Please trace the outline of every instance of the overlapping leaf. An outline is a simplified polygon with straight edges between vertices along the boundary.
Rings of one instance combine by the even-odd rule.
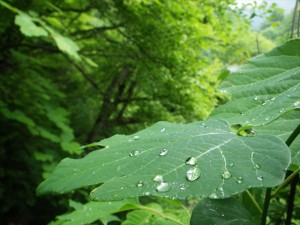
[[[207,199],[199,203],[193,210],[190,225],[197,225],[201,224],[210,225],[220,224],[225,225],[253,225],[255,220],[254,218],[241,203],[236,199],[221,199],[215,200]]]
[[[269,52],[254,58],[244,65],[237,71],[229,75],[225,81],[220,85],[220,90],[231,95],[231,101],[219,107],[213,112],[212,117],[225,119],[231,124],[237,124],[257,126],[267,124],[271,122],[290,110],[300,108],[300,40],[296,39],[288,42],[276,48]]]
[[[291,134],[297,127],[300,123],[300,110],[294,110],[285,114],[275,121],[271,123],[264,126],[260,126],[255,128],[255,132],[259,135],[269,134],[274,135],[280,138],[284,141],[288,141],[287,140]],[[292,159],[292,164],[298,166],[300,166],[300,137],[298,136],[293,142],[290,147],[291,151]]]
[[[223,121],[209,121],[204,124],[200,122],[189,124],[173,124],[165,122],[158,123],[131,136],[117,135],[102,141],[98,144],[106,148],[91,153],[82,159],[66,159],[61,162],[51,176],[39,186],[38,193],[56,192],[60,193],[69,191],[73,189],[85,186],[104,183],[99,187],[92,191],[92,197],[101,200],[115,200],[145,195],[153,195],[181,199],[208,196],[212,198],[219,198],[228,197],[252,187],[268,187],[280,184],[284,178],[285,170],[290,164],[290,153],[284,142],[278,138],[266,135],[251,137],[242,137],[231,131],[227,123]]]
[[[126,200],[124,201],[104,202],[95,202],[91,201],[84,205],[71,201],[71,205],[76,209],[73,212],[63,215],[58,216],[56,221],[52,222],[51,225],[79,225],[90,224],[99,220],[104,224],[113,221],[119,221],[120,219],[112,214],[123,211],[137,208],[138,206],[135,201],[131,200]]]

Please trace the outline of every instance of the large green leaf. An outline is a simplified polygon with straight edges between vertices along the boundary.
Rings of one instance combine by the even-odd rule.
[[[254,58],[244,65],[237,71],[229,75],[220,87],[220,91],[227,93],[231,96],[231,101],[217,108],[213,112],[212,117],[225,119],[231,124],[251,125],[255,126],[267,124],[271,122],[292,109],[300,108],[300,40],[296,39],[283,44],[269,52]]]
[[[84,186],[105,183],[93,190],[91,194],[93,198],[103,200],[115,200],[144,195],[151,195],[181,199],[196,197],[224,198],[240,192],[252,187],[271,187],[280,184],[284,178],[285,172],[290,162],[290,152],[284,142],[277,137],[266,135],[247,137],[239,136],[231,130],[225,121],[214,121],[200,122],[188,124],[176,124],[161,122],[130,136],[122,135],[117,135],[97,143],[105,148],[91,153],[82,159],[65,159],[60,163],[51,176],[38,187],[38,193],[56,192],[61,193]]]
[[[192,215],[190,225],[198,225],[202,224],[209,225],[216,225],[214,224],[223,225],[254,225],[254,218],[247,210],[240,201],[236,199],[230,198],[228,199],[217,199],[219,200],[206,199],[201,202],[194,207]]]

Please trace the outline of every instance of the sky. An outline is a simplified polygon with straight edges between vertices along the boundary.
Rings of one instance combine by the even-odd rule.
[[[249,3],[254,3],[256,1],[258,5],[259,4],[263,2],[263,1],[267,1],[269,4],[276,3],[279,7],[284,9],[285,13],[287,14],[294,8],[295,4],[295,0],[236,0],[236,1],[238,4]]]
[[[276,3],[278,7],[282,8],[283,9],[285,14],[287,15],[288,14],[293,10],[295,6],[296,0],[236,0],[236,1],[238,4],[239,5],[251,3],[253,4],[256,1],[258,5],[265,1],[269,3],[267,4],[270,5],[273,3]],[[264,19],[260,17],[254,17],[251,22],[252,26],[254,29],[258,29],[263,21],[264,21]]]

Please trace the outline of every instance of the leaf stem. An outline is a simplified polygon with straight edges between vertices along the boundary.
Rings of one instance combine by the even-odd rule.
[[[281,185],[277,187],[277,188],[272,195],[272,197],[275,197],[281,190],[282,189],[297,175],[300,171],[300,166],[299,168],[287,177],[284,182],[280,184]]]
[[[292,180],[290,185],[291,185],[289,196],[287,202],[287,207],[286,212],[287,216],[286,217],[285,225],[291,225],[291,223],[293,215],[294,203],[296,192],[296,190],[298,182],[299,176],[294,176]]]
[[[183,223],[182,222],[175,219],[171,217],[167,216],[166,216],[162,213],[152,208],[145,206],[139,206],[140,209],[143,209],[151,212],[158,215],[159,216],[167,220],[169,220],[181,225],[187,225]]]
[[[253,196],[249,191],[250,190],[246,190],[246,193],[253,203],[260,213],[261,215],[262,213],[262,209],[261,208]]]
[[[264,202],[262,214],[261,221],[261,225],[265,225],[266,223],[266,222],[268,211],[269,206],[271,197],[271,193],[272,189],[271,188],[267,188],[266,191]]]
[[[294,130],[285,143],[286,143],[287,147],[288,145],[289,147],[296,138],[299,134],[300,132],[300,123],[295,130]]]

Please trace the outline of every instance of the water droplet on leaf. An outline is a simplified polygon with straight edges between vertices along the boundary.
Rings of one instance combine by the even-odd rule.
[[[255,164],[254,167],[254,169],[259,169],[260,167],[260,165],[259,164]]]
[[[165,148],[164,148],[160,151],[159,155],[162,156],[166,156],[168,154],[168,150]]]
[[[209,195],[209,198],[213,199],[217,199],[218,197],[216,193],[211,193],[213,194]]]
[[[141,137],[137,135],[133,137],[133,140],[139,140],[140,138]]]
[[[195,167],[190,169],[189,169],[186,174],[187,178],[189,181],[193,181],[197,180],[200,176],[201,174],[201,170],[199,168]]]
[[[180,184],[179,188],[182,192],[183,191],[189,186],[185,184],[184,184]]]
[[[263,179],[264,179],[262,175],[258,175],[257,178],[259,181],[263,181]]]
[[[161,182],[156,188],[157,191],[160,192],[166,192],[170,190],[171,189],[171,185],[169,183]]]
[[[161,175],[156,175],[153,179],[154,182],[163,182],[163,176]]]
[[[222,176],[224,179],[228,179],[231,178],[232,175],[231,174],[229,171],[224,171],[224,174],[223,172]]]
[[[190,165],[195,166],[197,163],[197,158],[195,157],[190,157],[184,162],[188,165]]]
[[[142,187],[144,185],[143,181],[139,181],[136,185],[138,187]]]
[[[242,177],[238,177],[236,181],[238,184],[242,184],[243,182],[243,178]]]
[[[229,165],[229,167],[234,167],[234,163],[232,161]]]
[[[141,153],[137,150],[133,151],[128,155],[132,157],[133,156],[137,156]]]
[[[163,128],[159,131],[161,132],[165,132],[165,130],[167,129]]]
[[[257,95],[254,99],[256,102],[258,99]]]
[[[76,168],[74,170],[73,168],[73,173],[81,172],[80,171],[80,170]]]
[[[300,106],[300,101],[298,101],[294,103],[293,106],[296,107]]]
[[[222,192],[221,193],[223,197],[225,195],[223,187],[219,187],[218,190],[218,191]]]

